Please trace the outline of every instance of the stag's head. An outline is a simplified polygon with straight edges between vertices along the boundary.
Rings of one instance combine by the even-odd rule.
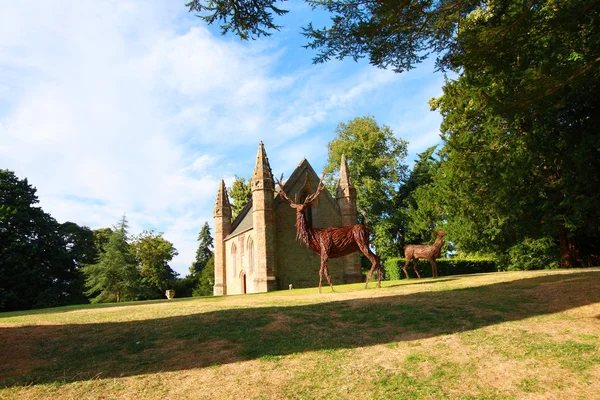
[[[447,235],[445,231],[441,230],[438,230],[436,233],[438,237],[443,237]]]
[[[278,180],[276,177],[276,181],[280,189],[279,193],[282,198],[289,202],[291,207],[295,209],[298,214],[303,213],[306,209],[310,207],[318,197],[321,192],[325,187],[323,183],[325,172],[323,172],[319,183],[316,191],[306,197],[303,203],[299,203],[292,200],[288,197],[283,188],[283,174]]]

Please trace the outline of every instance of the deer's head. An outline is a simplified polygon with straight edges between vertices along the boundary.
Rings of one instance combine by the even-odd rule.
[[[283,188],[283,173],[279,179],[275,179],[280,189],[279,193],[282,198],[289,202],[291,207],[295,209],[297,213],[303,213],[306,209],[310,207],[318,197],[321,192],[325,187],[323,183],[325,172],[323,172],[319,183],[316,191],[306,197],[303,203],[296,202],[290,199],[285,192]]]
[[[443,237],[447,235],[445,231],[441,230],[438,230],[436,233],[438,237]]]

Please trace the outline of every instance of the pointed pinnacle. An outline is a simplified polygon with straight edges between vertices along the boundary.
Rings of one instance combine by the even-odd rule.
[[[342,154],[340,167],[339,180],[338,187],[343,188],[349,188],[354,187],[351,181],[351,180],[345,155]]]
[[[231,208],[224,180],[222,179],[220,183],[215,204],[215,210],[220,209]]]
[[[259,144],[253,176],[252,179],[263,179],[267,178],[272,180],[273,178],[267,155],[262,141]]]

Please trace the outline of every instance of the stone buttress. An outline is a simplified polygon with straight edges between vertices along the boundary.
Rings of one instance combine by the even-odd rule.
[[[275,290],[277,287],[276,277],[275,242],[275,232],[274,199],[275,189],[273,176],[262,141],[259,144],[255,167],[251,180],[252,200],[252,213],[256,250],[256,260],[257,274],[254,280],[254,285],[256,292],[265,292]]]
[[[214,257],[215,281],[213,291],[214,295],[227,295],[226,278],[226,252],[224,240],[227,235],[231,232],[232,220],[232,211],[224,181],[221,180],[218,191],[213,214],[214,220]]]
[[[357,224],[356,190],[351,181],[346,158],[342,155],[340,167],[339,180],[336,192],[336,198],[341,214],[342,226],[351,226]],[[360,258],[361,253],[356,252],[343,257],[345,258],[344,279],[345,283],[353,283],[362,282],[363,278],[361,273]]]

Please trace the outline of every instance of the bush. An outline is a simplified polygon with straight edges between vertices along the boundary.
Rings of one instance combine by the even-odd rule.
[[[508,255],[508,261],[507,270],[527,270],[554,269],[560,267],[560,254],[559,249],[554,240],[548,237],[538,239],[527,238],[517,245],[510,248]]]
[[[438,268],[438,276],[444,276],[479,273],[498,272],[497,262],[490,259],[438,259],[436,261]],[[394,258],[386,260],[383,266],[386,280],[396,280],[405,278],[402,269],[405,263],[405,258]],[[432,277],[431,265],[429,261],[420,259],[417,268],[422,277]],[[412,260],[407,269],[410,278],[417,278],[413,268]]]

